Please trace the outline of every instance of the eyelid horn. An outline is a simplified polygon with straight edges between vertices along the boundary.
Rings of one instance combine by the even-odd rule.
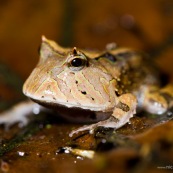
[[[68,50],[68,49],[62,47],[58,44],[52,40],[47,39],[43,34],[41,41],[40,50],[39,49],[40,57],[40,61],[43,61],[50,57],[54,55],[63,56],[65,55]]]

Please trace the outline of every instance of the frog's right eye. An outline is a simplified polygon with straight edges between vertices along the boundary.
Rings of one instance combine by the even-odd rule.
[[[87,58],[86,57],[83,53],[79,52],[77,52],[76,48],[74,48],[72,54],[69,55],[68,62],[68,67],[73,71],[78,71],[82,69],[86,66],[87,62]]]
[[[71,59],[68,64],[69,68],[74,71],[78,71],[84,68],[85,66],[87,61],[85,60],[87,59],[83,59],[83,58],[79,56],[78,56],[74,57],[74,59]]]
[[[71,64],[71,66],[76,67],[80,67],[85,65],[85,60],[80,58],[75,58],[70,62]]]

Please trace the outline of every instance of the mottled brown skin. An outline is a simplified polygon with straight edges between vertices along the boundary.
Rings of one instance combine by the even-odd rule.
[[[64,116],[73,120],[77,117],[82,117],[83,121],[88,119],[87,115],[93,118],[93,111],[95,116],[95,120],[100,122],[91,125],[82,127],[76,130],[72,131],[71,135],[80,131],[87,130],[93,131],[96,127],[100,126],[118,128],[129,122],[129,120],[136,111],[137,107],[152,113],[161,114],[165,112],[172,104],[172,86],[170,85],[160,90],[160,81],[158,71],[152,64],[151,60],[147,59],[143,54],[133,50],[125,48],[113,48],[100,52],[95,52],[82,50],[78,50],[75,48],[63,48],[54,42],[43,37],[40,53],[40,59],[38,64],[25,83],[23,89],[24,94],[36,102],[50,108],[55,109]],[[83,109],[85,112],[81,113]]]
[[[115,102],[113,97],[111,101],[111,96],[116,97],[126,93],[135,93],[140,90],[141,85],[155,86],[159,84],[157,76],[157,72],[150,67],[144,57],[143,57],[138,53],[129,49],[117,48],[113,50],[107,50],[103,52],[97,53],[88,52],[84,51],[76,51],[76,55],[73,55],[73,49],[66,49],[59,51],[59,47],[54,47],[51,41],[45,40],[42,44],[41,57],[39,63],[25,83],[24,88],[24,93],[28,96],[38,101],[48,103],[50,98],[50,102],[57,104],[56,97],[60,97],[60,102],[64,99],[64,105],[74,102],[74,96],[79,103],[75,103],[74,107],[83,108],[85,103],[81,102],[80,104],[81,97],[83,97],[84,101],[87,102],[87,97],[92,104],[89,107],[89,109],[96,108],[96,102],[102,106],[101,111],[103,111],[103,103],[105,104]],[[69,59],[70,55],[72,59],[79,55],[78,54],[83,56],[87,63],[81,69],[77,70],[72,67],[69,67]],[[73,98],[70,99],[70,94],[71,96],[73,91],[74,93]],[[54,93],[49,93],[50,90]],[[46,100],[43,98],[47,96]],[[48,91],[46,96],[46,91]]]
[[[97,126],[109,127],[117,129],[129,122],[131,117],[133,117],[137,109],[141,109],[154,114],[164,114],[173,104],[173,87],[170,83],[162,88],[158,70],[154,67],[154,63],[147,57],[137,51],[126,48],[119,48],[109,45],[106,50],[98,52],[89,51],[72,48],[62,48],[56,43],[43,37],[40,52],[40,59],[37,65],[23,86],[23,91],[25,95],[35,102],[29,101],[21,103],[15,106],[10,110],[1,113],[0,120],[0,124],[4,124],[8,126],[17,122],[22,122],[23,125],[27,124],[28,120],[25,116],[32,112],[36,114],[44,108],[38,105],[39,104],[50,109],[56,110],[60,115],[70,120],[84,123],[87,122],[95,122],[95,124],[87,125],[71,132],[70,136],[80,131],[89,130],[91,134]]]

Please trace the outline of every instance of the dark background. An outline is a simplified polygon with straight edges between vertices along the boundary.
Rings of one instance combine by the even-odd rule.
[[[114,42],[121,46],[126,46],[147,51],[160,50],[166,45],[172,46],[173,25],[173,0],[132,0],[128,1],[116,0],[97,0],[93,1],[89,0],[48,0],[30,0],[26,1],[18,0],[0,0],[0,60],[9,66],[25,80],[39,59],[37,50],[39,46],[42,34],[48,38],[56,41],[63,46],[75,46],[83,48],[88,48],[103,49],[107,43]],[[170,63],[172,54],[171,48],[167,49],[164,49],[164,53],[159,54],[160,58],[159,62],[167,71],[172,73],[172,64]]]

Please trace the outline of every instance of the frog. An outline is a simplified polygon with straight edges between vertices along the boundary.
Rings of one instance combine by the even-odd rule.
[[[25,115],[33,112],[37,114],[44,109],[48,109],[70,121],[87,124],[71,131],[69,135],[71,137],[75,134],[85,131],[89,131],[89,133],[93,133],[98,127],[118,129],[126,124],[130,123],[130,119],[135,116],[137,112],[143,110],[150,113],[161,115],[168,111],[173,106],[173,87],[170,83],[163,85],[162,82],[160,72],[151,58],[140,51],[129,48],[119,47],[112,43],[107,45],[105,50],[92,50],[80,49],[75,47],[69,48],[64,48],[54,41],[42,36],[42,39],[39,54],[40,52],[40,57],[38,63],[23,85],[23,93],[30,99],[24,103],[20,103],[11,110],[1,114],[0,123],[9,124],[20,121],[22,125],[26,125],[28,121]]]

